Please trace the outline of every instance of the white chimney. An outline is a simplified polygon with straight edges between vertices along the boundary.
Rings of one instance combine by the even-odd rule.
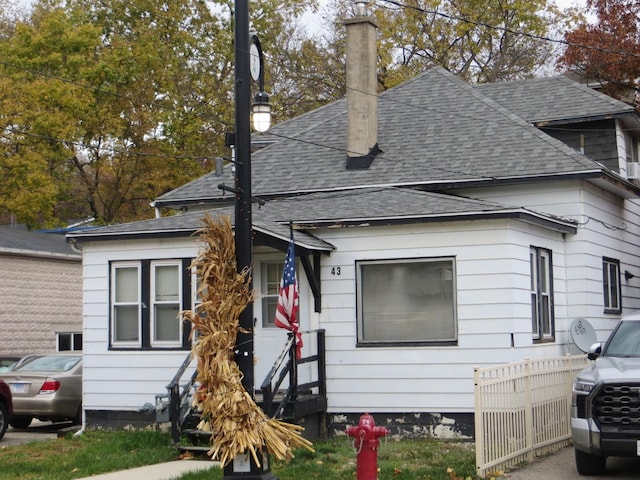
[[[346,87],[347,109],[347,169],[364,169],[368,168],[379,151],[377,141],[377,54],[376,43],[377,23],[366,11],[366,1],[355,1],[356,16],[345,20],[346,30]]]

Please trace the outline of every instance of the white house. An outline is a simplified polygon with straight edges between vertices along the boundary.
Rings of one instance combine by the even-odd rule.
[[[254,208],[255,376],[258,385],[285,341],[286,332],[273,326],[273,309],[291,221],[296,233],[302,330],[325,329],[328,426],[339,430],[366,411],[386,420],[398,433],[467,436],[473,435],[473,367],[578,352],[568,331],[573,318],[586,318],[602,340],[625,311],[640,308],[638,137],[640,119],[633,108],[562,76],[508,83],[471,86],[438,67],[421,75],[379,95],[367,85],[348,84],[347,98],[275,126],[267,137],[272,143],[252,155],[252,193],[265,203]],[[217,186],[234,184],[231,170],[220,176],[213,172],[157,198],[154,207],[180,213],[150,220],[70,233],[67,238],[83,250],[84,294],[84,407],[88,425],[114,425],[145,420],[138,409],[164,391],[189,349],[188,326],[175,321],[176,312],[194,305],[193,279],[188,267],[200,247],[197,235],[205,209],[212,215],[232,214],[233,197]],[[375,27],[366,16],[348,22],[349,49],[369,55],[373,44],[354,45],[353,30],[370,36]],[[348,62],[362,61],[352,50]]]

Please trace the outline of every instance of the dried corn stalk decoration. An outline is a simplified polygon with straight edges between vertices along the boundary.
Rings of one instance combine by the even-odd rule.
[[[258,454],[265,449],[278,460],[288,460],[292,458],[294,448],[303,447],[313,451],[312,444],[301,436],[302,427],[268,417],[256,403],[242,385],[243,374],[234,359],[234,351],[237,335],[240,330],[239,315],[253,298],[253,293],[250,288],[250,269],[245,269],[242,273],[237,272],[234,238],[229,217],[222,217],[216,222],[208,215],[203,219],[205,226],[200,232],[204,247],[192,264],[200,281],[199,294],[202,302],[195,310],[183,312],[185,319],[191,321],[198,335],[193,347],[193,353],[198,361],[196,380],[200,385],[194,400],[194,405],[201,413],[201,421],[197,428],[211,433],[211,448],[207,454],[225,466],[237,456],[250,452],[256,464],[261,465]]]

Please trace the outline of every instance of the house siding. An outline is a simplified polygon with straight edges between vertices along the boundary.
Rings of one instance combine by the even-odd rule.
[[[0,351],[7,354],[21,354],[54,352],[57,348],[56,333],[76,333],[82,331],[82,298],[83,294],[81,257],[71,258],[48,256],[35,256],[0,253]]]
[[[527,356],[544,356],[564,353],[568,347],[561,342],[533,346],[531,327],[529,248],[531,244],[543,245],[553,251],[557,336],[566,339],[566,313],[563,241],[560,234],[518,222],[506,221],[461,222],[395,227],[373,227],[315,233],[338,247],[322,267],[323,307],[320,322],[327,335],[327,372],[328,408],[329,414],[363,412],[470,412],[473,408],[473,367],[507,362]],[[356,347],[356,295],[355,262],[359,260],[439,257],[450,256],[456,258],[458,337],[457,346],[428,346]],[[342,274],[338,278],[330,272],[339,266]]]
[[[577,235],[566,235],[566,242],[567,308],[569,320],[580,317],[588,319],[596,330],[599,341],[604,341],[621,316],[617,314],[605,314],[603,304],[602,257],[611,257],[620,260],[623,314],[640,308],[640,282],[636,277],[627,281],[623,275],[625,270],[640,274],[640,258],[637,247],[640,242],[640,221],[638,201],[620,198],[588,182],[574,181],[545,185],[509,187],[503,188],[495,187],[490,192],[485,190],[466,190],[462,193],[469,196],[514,205],[525,205],[533,210],[545,212],[578,222]]]
[[[473,410],[473,367],[506,362],[528,356],[546,356],[564,353],[567,348],[561,340],[549,345],[532,345],[530,324],[529,247],[533,243],[553,250],[556,315],[558,338],[565,338],[566,322],[563,242],[561,234],[513,220],[438,223],[407,226],[330,229],[313,233],[338,247],[331,256],[324,257],[321,266],[323,308],[320,314],[312,313],[313,305],[303,278],[302,285],[304,312],[303,322],[326,329],[328,409],[330,414],[345,414],[365,411],[396,413],[467,413]],[[158,241],[130,242],[91,242],[84,251],[85,305],[85,357],[84,406],[89,411],[117,410],[132,411],[154,400],[154,395],[166,392],[166,386],[185,357],[185,351],[109,351],[108,263],[115,260],[172,258],[194,256],[199,245],[193,238],[171,243]],[[367,259],[425,258],[455,256],[457,273],[458,342],[455,346],[356,347],[356,300],[355,261]],[[258,327],[256,343],[263,334]]]
[[[90,420],[92,413],[107,410],[136,411],[148,403],[154,404],[156,394],[167,393],[166,387],[188,353],[182,349],[160,351],[120,350],[109,350],[109,262],[146,259],[193,258],[197,253],[198,245],[194,239],[179,240],[130,241],[122,242],[93,242],[85,248],[84,255],[83,276],[85,284],[84,311],[84,335],[83,404]]]

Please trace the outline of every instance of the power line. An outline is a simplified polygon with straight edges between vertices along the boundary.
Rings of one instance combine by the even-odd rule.
[[[401,8],[413,10],[426,14],[434,15],[453,20],[487,28],[530,38],[536,40],[552,43],[555,43],[570,47],[585,49],[595,50],[600,52],[614,54],[626,57],[640,58],[640,54],[632,52],[628,52],[590,45],[575,43],[560,39],[554,39],[549,37],[516,30],[510,28],[492,25],[488,23],[460,17],[453,15],[431,10],[416,6],[407,4],[394,0],[377,0],[378,3],[385,3],[394,5]],[[383,5],[378,5],[382,8],[388,8]]]

